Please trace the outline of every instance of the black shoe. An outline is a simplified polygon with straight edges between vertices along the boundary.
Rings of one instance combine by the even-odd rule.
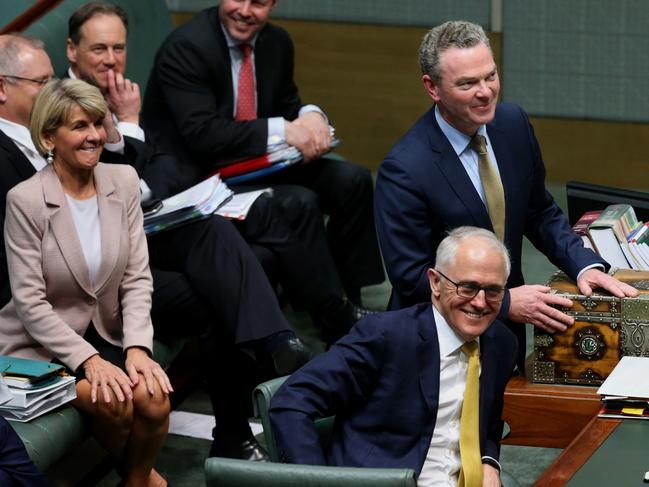
[[[209,457],[221,457],[260,462],[270,462],[270,458],[267,452],[258,442],[254,437],[242,441],[235,442],[229,441],[222,441],[214,440],[209,453]]]
[[[290,374],[298,369],[309,361],[313,357],[313,353],[307,345],[299,338],[295,337],[286,341],[278,346],[272,354],[273,361],[277,374],[281,376]]]
[[[352,304],[352,316],[356,322],[367,316],[378,313],[378,311],[376,311],[370,310],[361,306]]]

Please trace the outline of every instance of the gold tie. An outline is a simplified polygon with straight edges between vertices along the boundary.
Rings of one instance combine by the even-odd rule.
[[[485,195],[488,212],[496,235],[502,241],[504,241],[505,217],[505,205],[504,192],[501,180],[494,166],[491,162],[489,156],[486,146],[486,141],[484,136],[476,134],[472,138],[469,145],[477,152],[479,163],[479,173]]]
[[[469,358],[466,384],[460,422],[460,446],[461,468],[457,487],[482,487],[483,474],[479,440],[479,351],[477,342],[471,341],[463,345],[461,349]]]

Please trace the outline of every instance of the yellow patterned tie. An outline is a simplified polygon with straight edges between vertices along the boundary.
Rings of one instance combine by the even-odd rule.
[[[460,446],[461,468],[457,487],[482,487],[483,474],[479,440],[479,351],[477,342],[471,341],[463,345],[461,349],[467,356],[469,360],[466,384],[460,422]]]
[[[479,173],[485,195],[488,212],[496,235],[502,241],[504,240],[505,220],[505,203],[504,192],[501,180],[494,166],[491,162],[489,156],[486,146],[486,140],[484,136],[475,134],[470,142],[470,146],[478,153],[479,167]]]

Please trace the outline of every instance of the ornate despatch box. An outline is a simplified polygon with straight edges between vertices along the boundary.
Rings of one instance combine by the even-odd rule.
[[[547,284],[552,288],[551,292],[563,295],[572,300],[573,307],[560,310],[575,318],[575,323],[564,332],[549,334],[535,327],[534,335],[533,382],[542,383],[600,385],[610,373],[622,356],[649,356],[649,271],[618,270],[613,276],[636,287],[641,293],[639,298],[617,298],[606,294],[594,293],[590,298],[580,294],[577,288],[563,273],[557,272]]]

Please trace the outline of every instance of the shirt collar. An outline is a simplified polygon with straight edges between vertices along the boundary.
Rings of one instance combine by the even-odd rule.
[[[5,135],[14,141],[15,141],[37,154],[38,154],[28,129],[24,126],[8,120],[0,118],[0,128]]]
[[[465,342],[454,331],[443,316],[434,305],[432,305],[438,338],[440,353],[440,358],[446,357],[460,349]],[[479,343],[479,338],[475,340]]]
[[[455,152],[458,156],[466,150],[469,145],[471,138],[457,129],[447,122],[441,114],[438,105],[435,105],[435,117],[438,124],[443,133],[451,144]],[[489,140],[486,131],[486,125],[481,125],[476,133],[485,137],[488,143]]]
[[[74,80],[78,79],[72,69],[72,67],[69,67],[67,73],[69,78]]]
[[[244,42],[238,42],[231,37],[224,25],[220,22],[220,26],[225,37],[228,48],[231,49],[236,47],[241,44],[250,44],[254,49],[258,36],[258,32],[250,42],[242,43]]]

